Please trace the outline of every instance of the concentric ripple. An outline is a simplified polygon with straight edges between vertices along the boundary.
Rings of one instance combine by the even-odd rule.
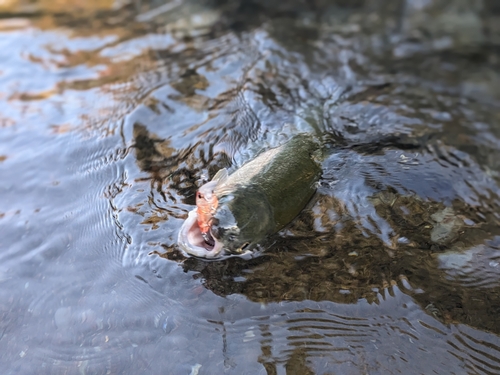
[[[0,358],[0,374],[434,374],[499,374],[500,239],[499,62],[496,24],[499,13],[493,2],[433,1],[379,2],[313,1],[74,1],[4,1],[0,6]],[[222,167],[233,171],[262,151],[277,146],[299,132],[314,133],[324,146],[318,156],[324,172],[313,200],[293,222],[261,243],[262,253],[251,259],[233,258],[211,262],[183,257],[176,245],[177,232],[188,211],[193,210],[196,189]]]

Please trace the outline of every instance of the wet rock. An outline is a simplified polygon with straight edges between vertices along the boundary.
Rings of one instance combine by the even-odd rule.
[[[451,207],[447,207],[431,215],[431,217],[436,223],[434,227],[431,232],[431,241],[438,244],[442,245],[450,243],[458,237],[459,232],[464,224],[463,220],[457,216]]]

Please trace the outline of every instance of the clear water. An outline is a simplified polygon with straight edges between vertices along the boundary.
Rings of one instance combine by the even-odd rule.
[[[499,9],[495,2],[425,1],[176,1],[10,1],[0,3],[0,373],[5,374],[492,374],[500,373],[500,98]],[[252,260],[233,258],[218,262],[185,259],[176,247],[177,230],[193,205],[196,188],[223,166],[234,170],[261,150],[276,145],[295,132],[321,130],[326,147],[322,181],[313,200],[289,226],[263,243],[267,251]]]

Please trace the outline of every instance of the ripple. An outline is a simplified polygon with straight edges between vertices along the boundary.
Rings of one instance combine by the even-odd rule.
[[[500,347],[498,344],[498,337],[493,337],[472,330],[466,326],[460,326],[455,329],[455,333],[449,338],[448,343],[451,347],[450,352],[459,359],[465,362],[465,367],[474,374],[497,374],[500,370]]]
[[[453,359],[458,355],[466,362],[473,361],[476,365],[487,358],[490,368],[494,369],[496,358],[493,351],[499,349],[488,344],[495,342],[496,336],[460,326],[458,335],[462,335],[462,330],[466,330],[468,337],[458,338],[459,342],[467,339],[468,348],[461,344],[457,352],[457,329],[441,324],[423,313],[412,301],[393,288],[394,298],[385,292],[378,305],[370,304],[361,301],[356,307],[330,303],[305,301],[301,303],[271,304],[263,308],[260,314],[251,316],[256,311],[251,308],[244,314],[252,317],[232,320],[228,316],[221,322],[211,322],[219,327],[228,361],[239,361],[242,350],[248,358],[257,358],[260,363],[278,371],[297,362],[313,373],[321,372],[322,368],[333,368],[344,373],[361,373],[367,369],[392,373],[408,371],[408,363],[412,364],[411,373],[445,372],[452,374],[463,374],[463,365]],[[442,346],[435,346],[436,341],[448,343]]]
[[[11,363],[12,367],[22,369],[23,373],[29,373],[36,368],[43,374],[53,373],[65,369],[71,373],[77,373],[81,366],[88,366],[87,370],[100,371],[104,368],[110,371],[130,371],[129,367],[140,371],[148,362],[139,360],[147,356],[146,352],[138,355],[136,348],[140,347],[155,350],[158,342],[167,335],[160,323],[164,316],[182,316],[178,306],[167,301],[158,304],[158,295],[139,281],[125,277],[122,267],[114,268],[107,264],[105,277],[100,272],[88,280],[88,272],[81,270],[78,277],[68,277],[76,272],[70,267],[65,274],[58,272],[59,279],[62,283],[57,288],[49,287],[43,282],[28,287],[27,291],[36,296],[31,302],[23,319],[24,325],[19,325],[14,331],[12,326],[3,336],[4,344],[10,344],[8,351],[16,359]],[[36,322],[45,322],[46,330],[31,330],[27,327]],[[112,280],[121,280],[121,285],[113,286]],[[45,335],[50,330],[51,336]],[[25,337],[20,342],[18,337]],[[134,359],[140,361],[135,364]],[[177,333],[172,334],[177,338]],[[71,283],[66,282],[73,279]]]
[[[365,154],[361,155],[349,151],[331,155],[324,163],[325,172],[319,192],[335,199],[326,207],[322,207],[316,220],[321,220],[326,223],[328,219],[320,219],[321,215],[334,215],[340,218],[350,215],[360,229],[377,236],[388,246],[394,247],[394,238],[403,237],[419,243],[432,242],[442,245],[448,245],[460,237],[460,232],[467,223],[471,224],[467,227],[468,238],[486,239],[484,232],[486,228],[496,234],[498,230],[498,220],[495,213],[499,203],[500,189],[494,180],[490,177],[466,154],[451,147],[438,143],[429,145],[426,150],[412,153],[384,146],[382,155]],[[412,232],[415,228],[425,226],[430,229],[428,239],[417,239]],[[420,235],[426,232],[421,230]]]
[[[440,269],[444,270],[448,279],[460,285],[472,288],[500,288],[500,251],[484,245],[457,252],[447,252],[439,255]]]
[[[149,3],[123,4],[114,9],[107,0],[98,6],[89,2],[78,12],[68,3],[61,11],[42,3],[21,10],[30,21],[3,21],[0,84],[1,125],[0,182],[0,341],[2,374],[213,373],[257,374],[299,373],[449,374],[498,373],[498,307],[499,219],[497,99],[497,53],[480,34],[480,48],[452,38],[467,29],[467,20],[490,22],[489,5],[471,18],[453,18],[451,36],[434,35],[434,4],[402,13],[381,2],[378,10],[361,2],[328,4],[319,10],[317,3],[234,2],[212,10],[205,4],[184,2],[174,9],[159,8],[148,14]],[[326,132],[325,172],[315,200],[283,231],[261,244],[266,249],[258,258],[208,262],[180,257],[175,251],[176,233],[187,211],[192,208],[196,187],[221,167],[236,168],[264,149],[280,144],[294,132]],[[432,12],[432,22],[422,27],[417,19]],[[147,23],[135,22],[140,11]]]

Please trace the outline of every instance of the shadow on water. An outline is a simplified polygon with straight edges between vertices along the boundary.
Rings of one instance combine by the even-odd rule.
[[[500,296],[500,159],[499,10],[495,2],[435,1],[200,1],[61,2],[13,0],[0,4],[0,219],[0,367],[2,374],[213,373],[261,374],[468,373],[494,374],[499,372]],[[233,258],[210,262],[183,256],[176,247],[177,231],[194,203],[195,190],[221,168],[236,169],[261,151],[282,143],[296,132],[320,132],[324,147],[323,175],[314,198],[295,220],[261,244],[265,251],[252,259]]]

